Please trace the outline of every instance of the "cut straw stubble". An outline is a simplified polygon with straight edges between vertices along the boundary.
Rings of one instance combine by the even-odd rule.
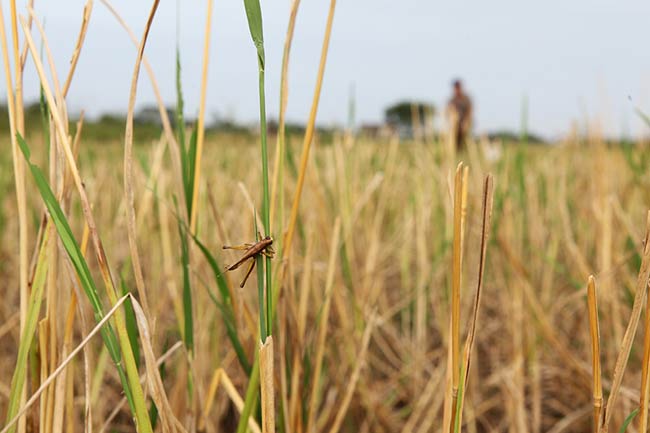
[[[19,283],[20,287],[19,324],[19,332],[23,335],[28,318],[28,300],[29,296],[28,277],[29,272],[28,261],[28,247],[26,193],[25,180],[25,165],[20,153],[16,137],[17,133],[24,134],[22,90],[22,75],[24,62],[20,62],[18,55],[18,39],[16,7],[16,2],[14,0],[10,2],[11,8],[10,14],[13,40],[13,54],[16,77],[16,87],[14,88],[11,76],[10,53],[7,44],[4,15],[0,4],[0,36],[1,40],[6,83],[6,93],[13,166],[16,192],[16,203],[18,212],[19,250]],[[26,389],[22,388],[20,394],[20,403],[24,403],[26,398]],[[25,420],[21,420],[20,425],[21,432],[25,430]]]
[[[474,302],[473,313],[465,343],[463,355],[463,363],[461,373],[458,401],[456,404],[457,408],[457,420],[454,429],[459,432],[462,424],[463,409],[470,369],[470,364],[479,314],[481,297],[485,272],[485,268],[488,239],[491,227],[491,219],[493,203],[493,181],[492,177],[489,173],[485,178],[484,184],[482,210],[482,223],[479,264],[477,279],[477,285]],[[464,183],[466,189],[467,178],[465,169]]]
[[[600,338],[597,301],[596,292],[596,284],[593,275],[589,275],[587,290],[590,335],[592,351],[592,364],[593,386],[592,390],[593,400],[593,432],[597,433],[600,425],[602,407],[603,399],[601,377],[600,356]]]
[[[275,433],[275,415],[274,392],[274,370],[273,347],[273,338],[270,334],[264,342],[259,344],[259,359],[261,394],[262,418],[262,433]]]
[[[456,401],[458,396],[458,389],[460,378],[459,360],[460,350],[460,297],[462,266],[462,244],[464,219],[462,215],[464,206],[463,201],[466,196],[463,185],[465,180],[463,163],[461,161],[457,167],[455,176],[453,201],[454,217],[453,245],[452,256],[452,283],[450,321],[450,351],[449,362],[451,385],[448,389],[448,395],[446,401],[446,406],[449,416],[443,424],[445,429],[452,433],[457,415]]]

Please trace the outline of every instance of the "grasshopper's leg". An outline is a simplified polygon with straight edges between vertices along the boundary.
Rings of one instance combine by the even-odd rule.
[[[244,277],[244,278],[240,284],[240,288],[243,288],[247,280],[251,274],[255,266],[256,262],[255,258],[253,258],[249,261],[251,262]]]
[[[222,249],[227,250],[225,249],[239,250],[244,251],[249,249],[253,244],[247,243],[244,244],[229,246],[230,245],[226,245],[222,246]]]
[[[272,258],[274,257],[275,251],[271,250],[272,251],[268,251],[268,249],[261,252],[265,257]]]
[[[246,254],[236,262],[226,268],[227,271],[231,271],[235,270],[241,266],[241,265],[254,256],[248,255]]]

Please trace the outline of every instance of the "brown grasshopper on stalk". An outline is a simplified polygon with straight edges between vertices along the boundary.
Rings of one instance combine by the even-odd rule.
[[[240,288],[243,288],[247,280],[252,272],[256,262],[256,257],[260,254],[270,258],[274,257],[275,252],[272,247],[273,238],[269,236],[262,238],[261,234],[259,235],[260,240],[253,244],[249,243],[231,246],[225,245],[221,248],[225,249],[229,249],[245,251],[244,255],[236,262],[226,268],[226,271],[231,271],[235,270],[248,260],[250,260],[250,264],[244,277],[244,278],[240,284]]]

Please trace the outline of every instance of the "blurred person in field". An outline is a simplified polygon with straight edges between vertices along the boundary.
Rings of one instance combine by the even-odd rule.
[[[464,146],[467,135],[470,133],[472,124],[472,101],[464,91],[461,80],[453,80],[453,94],[448,103],[446,111],[451,133],[452,133],[455,141],[456,149],[461,150]]]

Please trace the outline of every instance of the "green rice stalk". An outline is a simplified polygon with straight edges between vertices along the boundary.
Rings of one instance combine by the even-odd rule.
[[[263,269],[264,261],[260,254],[253,259],[256,261],[256,268],[258,287],[259,316],[260,318],[260,333],[263,342],[264,340],[265,342],[268,330],[266,310],[264,306],[264,276]],[[258,233],[257,216],[255,212],[254,218],[254,222],[256,241],[260,241]]]
[[[633,411],[631,412],[625,420],[621,427],[619,431],[619,433],[624,433],[626,432],[629,425],[639,412],[639,408],[638,407]]]
[[[283,247],[283,258],[288,256],[291,248],[291,241],[296,224],[299,202],[303,186],[307,160],[313,132],[326,60],[334,13],[336,0],[331,0],[319,66],[318,78],[307,130],[305,134],[304,148],[301,160],[301,168],[298,174],[298,184],[291,211],[291,218]],[[268,177],[266,171],[266,121],[264,112],[263,89],[264,51],[262,35],[262,21],[261,12],[258,0],[244,0],[252,38],[258,52],[258,64],[260,68],[260,92],[262,131],[263,182],[265,186],[264,204],[265,212],[265,223],[268,228]],[[247,421],[253,408],[256,403],[259,390],[259,377],[258,358],[257,351],[248,386],[244,410],[236,433],[244,433],[247,427]],[[267,280],[270,285],[270,263],[267,258]],[[269,321],[274,317],[274,311],[270,311]],[[287,145],[287,157],[291,157],[290,149]],[[268,284],[269,294],[273,292]],[[266,341],[262,335],[261,342]],[[272,310],[274,303],[270,304]]]
[[[265,57],[263,35],[262,15],[259,0],[244,0],[245,9],[252,39],[257,51],[259,79],[260,124],[261,132],[262,185],[263,189],[262,216],[265,236],[270,236],[270,210],[267,143],[267,132],[265,102]],[[266,307],[266,317],[267,323],[261,326],[267,329],[261,333],[261,341],[265,342],[267,335],[272,333],[270,320],[272,316],[272,298],[271,294],[272,278],[271,259],[267,256],[265,260],[261,258],[257,259],[258,269],[258,290],[263,293],[265,280],[267,290],[266,305],[260,304],[260,310]],[[265,263],[264,269],[261,268],[264,261]],[[262,277],[264,270],[266,278]]]
[[[186,217],[189,221],[193,214],[196,158],[197,138],[197,127],[193,130],[190,140],[189,147],[186,143],[185,135],[184,102],[182,88],[179,40],[179,33],[177,28],[176,65],[176,91],[177,95],[176,118],[177,139],[180,149],[181,171]],[[182,302],[183,310],[183,340],[191,360],[193,358],[194,348],[193,306],[192,295],[192,286],[190,276],[190,256],[188,232],[184,230],[180,219],[177,219],[178,228],[181,245],[181,260],[183,276]],[[188,395],[193,396],[193,380],[192,375],[188,373]]]
[[[236,433],[246,433],[248,429],[248,421],[254,409],[257,405],[259,394],[259,382],[260,378],[259,359],[259,351],[255,351],[255,356],[244,401],[244,405],[238,425]]]
[[[184,322],[184,342],[189,353],[192,354],[194,349],[193,326],[193,321],[192,298],[190,276],[189,249],[187,233],[183,230],[182,223],[178,219],[178,224],[179,236],[181,240],[181,258],[183,274],[183,287],[182,298]]]
[[[176,111],[177,129],[177,137],[180,148],[182,181],[185,200],[185,210],[188,217],[193,213],[193,194],[195,178],[197,139],[197,127],[193,130],[188,147],[185,141],[185,123],[183,111],[184,104],[181,79],[181,71],[180,54],[177,40],[176,67],[176,81],[177,103]],[[183,284],[182,301],[184,314],[183,335],[185,345],[189,353],[193,353],[194,346],[192,289],[189,268],[190,258],[188,233],[183,228],[179,219],[178,228],[181,241],[181,260],[183,271]]]
[[[176,88],[177,102],[175,116],[176,114],[176,127],[177,139],[182,151],[182,158],[185,154],[185,136],[184,103],[182,88],[181,72],[180,51],[178,45],[178,35],[177,37],[176,60]],[[186,168],[184,164],[182,168]],[[185,173],[183,173],[184,177],[185,180]],[[188,199],[186,196],[186,202]]]

